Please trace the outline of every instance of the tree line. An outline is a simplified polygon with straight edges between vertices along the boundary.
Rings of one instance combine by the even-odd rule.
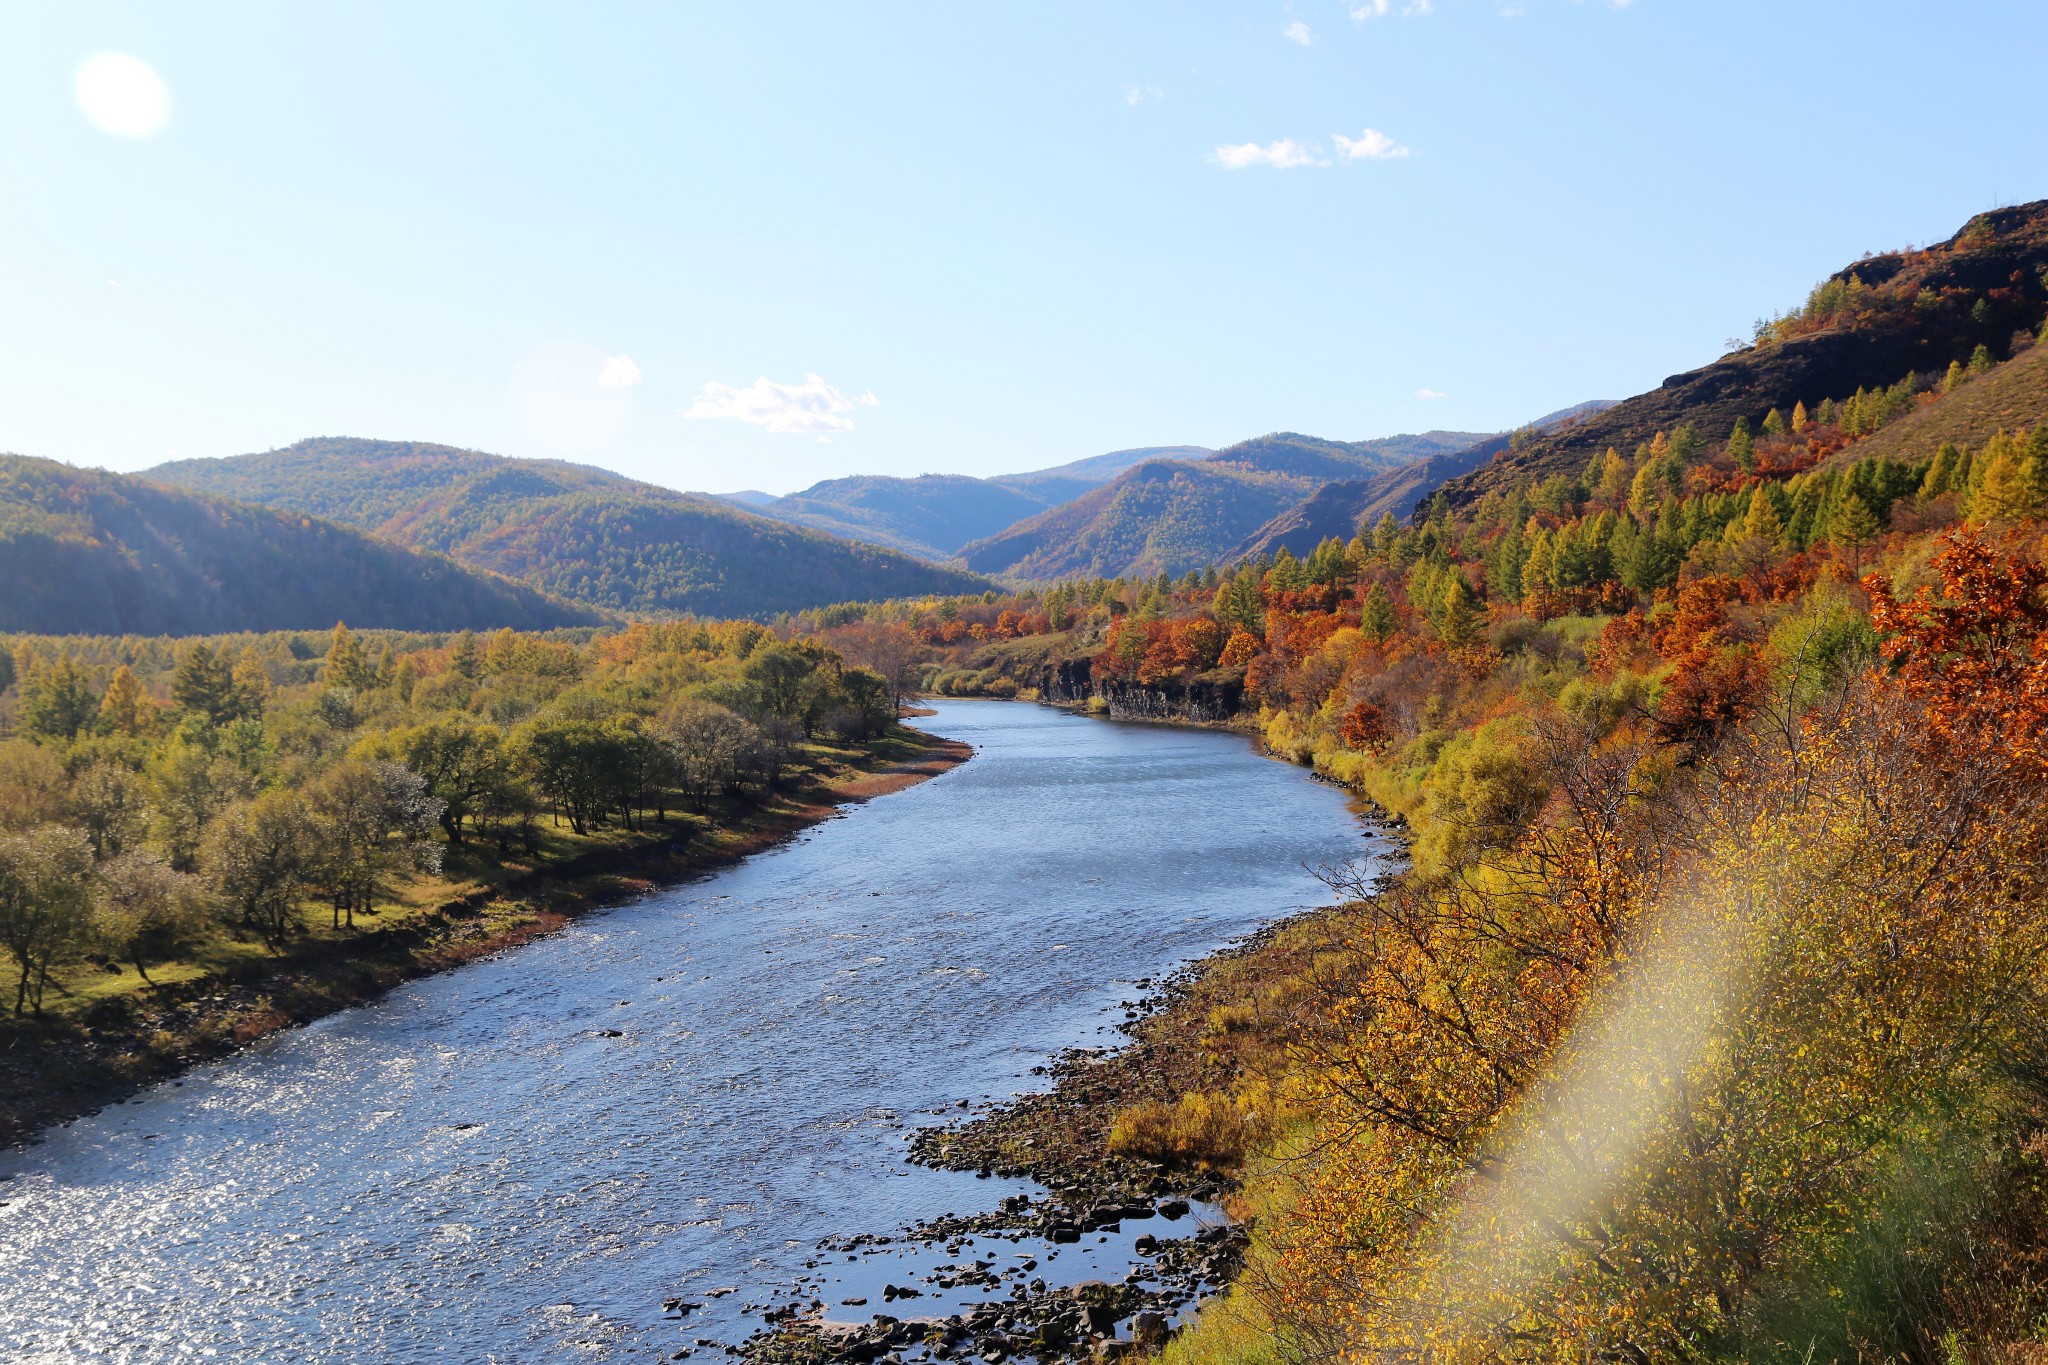
[[[203,955],[222,935],[281,949],[315,923],[345,935],[453,856],[537,859],[554,843],[551,830],[580,836],[717,813],[770,798],[816,743],[861,744],[884,733],[897,715],[898,684],[811,637],[778,634],[759,623],[685,621],[603,633],[422,636],[335,628],[316,655],[299,635],[205,638],[173,643],[20,638],[0,658],[0,693],[15,733],[0,742],[0,940],[14,969],[14,1013],[38,1013],[68,967],[128,964],[145,983],[162,964]]]

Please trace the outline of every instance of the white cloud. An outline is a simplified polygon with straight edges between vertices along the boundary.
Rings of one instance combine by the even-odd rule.
[[[777,433],[816,433],[853,430],[854,424],[848,414],[863,406],[876,406],[879,401],[871,391],[849,398],[815,373],[807,373],[803,385],[780,384],[762,376],[744,389],[713,381],[706,382],[697,401],[681,414],[688,419],[734,419]]]
[[[1311,149],[1289,139],[1282,139],[1263,145],[1251,142],[1240,144],[1218,146],[1212,154],[1211,160],[1227,169],[1238,170],[1263,165],[1279,169],[1328,164],[1319,160]]]
[[[603,388],[631,388],[639,386],[643,380],[642,371],[629,355],[621,354],[604,358],[597,382]]]
[[[87,58],[77,69],[74,79],[74,96],[82,112],[96,126],[107,133],[128,138],[150,138],[162,130],[170,116],[170,98],[164,81],[149,65],[130,55],[103,52]]]
[[[1422,400],[1436,400],[1448,397],[1447,393],[1426,388],[1421,388],[1415,391],[1415,396]]]
[[[1371,19],[1383,18],[1394,12],[1391,0],[1347,0],[1347,9],[1353,20],[1362,22]],[[1433,13],[1435,0],[1408,0],[1398,11],[1402,17],[1424,17]]]
[[[1353,139],[1341,134],[1335,134],[1334,139],[1339,156],[1346,160],[1368,159],[1372,160],[1400,158],[1410,155],[1410,149],[1382,132],[1368,127],[1359,138]]]
[[[1157,86],[1132,86],[1127,88],[1126,95],[1127,104],[1134,107],[1148,100],[1162,100],[1165,92]]]
[[[1289,25],[1283,32],[1283,36],[1288,40],[1305,47],[1311,44],[1313,40],[1309,27],[1305,22],[1297,20]]]

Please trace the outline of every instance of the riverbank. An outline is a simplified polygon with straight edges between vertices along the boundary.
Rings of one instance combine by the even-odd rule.
[[[1134,983],[1151,994],[1126,1002],[1128,1043],[1120,1047],[1070,1050],[1049,1069],[1053,1086],[913,1137],[911,1161],[936,1168],[1036,1181],[1044,1194],[1010,1196],[988,1213],[944,1216],[891,1235],[869,1234],[829,1241],[819,1251],[898,1263],[908,1247],[953,1258],[889,1284],[880,1302],[842,1298],[834,1309],[822,1284],[801,1281],[762,1315],[763,1329],[731,1351],[756,1365],[850,1365],[868,1362],[1035,1359],[1041,1362],[1107,1360],[1162,1350],[1191,1307],[1227,1289],[1244,1267],[1256,1220],[1236,1194],[1244,1160],[1269,1134],[1254,1116],[1225,1117],[1229,1094],[1277,1081],[1291,1037],[1287,1013],[1315,963],[1341,951],[1349,912],[1342,906],[1309,911],[1275,923],[1160,980]],[[1052,1286],[1034,1275],[1040,1259],[1070,1246],[1113,1241],[1126,1263],[1120,1276]],[[990,1296],[960,1311],[919,1310],[926,1294],[979,1284]],[[1191,1107],[1204,1116],[1176,1147],[1173,1116]],[[1157,1134],[1132,1128],[1132,1114],[1167,1115]]]
[[[80,1018],[11,1021],[0,1044],[0,1145],[21,1145],[45,1129],[77,1118],[275,1033],[372,999],[400,984],[544,937],[594,910],[711,873],[776,845],[854,803],[904,789],[956,766],[972,755],[968,745],[901,727],[888,741],[854,760],[811,772],[803,783],[713,829],[700,831],[678,817],[612,846],[466,890],[404,916],[401,922],[342,940],[299,942],[274,957],[116,997]]]

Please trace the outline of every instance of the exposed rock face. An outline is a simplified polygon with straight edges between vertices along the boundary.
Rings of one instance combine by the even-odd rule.
[[[1077,705],[1099,696],[1108,706],[1111,718],[1216,722],[1228,720],[1237,714],[1244,689],[1241,672],[1225,669],[1187,681],[1152,685],[1115,681],[1096,682],[1087,659],[1069,659],[1049,666],[1036,684],[1044,700],[1058,704]]]

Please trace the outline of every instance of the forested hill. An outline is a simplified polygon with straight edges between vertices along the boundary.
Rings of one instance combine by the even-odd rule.
[[[143,479],[20,456],[0,456],[0,631],[149,635],[318,628],[344,619],[357,626],[430,629],[515,627],[529,629],[597,623],[603,614],[508,579],[379,540],[326,521],[163,488]]]
[[[970,569],[1017,579],[1047,581],[1076,575],[1177,574],[1222,561],[1263,527],[1329,483],[1399,469],[1415,461],[1466,448],[1486,438],[1480,433],[1436,431],[1346,443],[1284,431],[1237,443],[1198,460],[1147,459],[1101,487],[962,548],[959,555]]]
[[[1969,366],[1981,346],[1980,368],[2013,355],[2013,340],[2038,326],[2048,287],[2048,199],[1978,214],[1950,239],[1928,247],[1867,257],[1827,277],[1800,308],[1759,324],[1755,343],[1700,369],[1668,377],[1661,386],[1561,431],[1518,443],[1498,459],[1442,486],[1449,503],[1459,507],[1526,478],[1574,477],[1610,447],[1624,452],[1689,424],[1707,438],[1721,437],[1741,418],[1754,430],[1774,407],[1784,413],[1914,380],[1922,389],[1954,364]]]
[[[635,613],[763,616],[838,601],[981,591],[981,579],[888,549],[850,541],[765,518],[716,499],[659,488],[599,469],[556,461],[514,459],[439,445],[321,437],[272,452],[161,465],[148,473],[159,481],[335,519],[408,547],[441,553],[469,565],[509,575],[559,595],[602,607]]]
[[[875,543],[936,560],[949,558],[971,540],[990,535],[1046,509],[1049,503],[993,481],[962,475],[928,474],[914,478],[862,475],[827,480],[758,509],[761,515],[835,535]]]
[[[952,558],[968,543],[994,535],[1022,521],[1089,493],[1136,465],[1155,459],[1204,460],[1214,452],[1195,446],[1161,446],[1114,451],[1046,469],[984,478],[936,473],[915,477],[859,475],[823,481],[786,497],[764,501],[735,494],[722,499],[779,520],[940,560]]]
[[[1478,468],[1510,446],[1508,434],[1475,438],[1462,448],[1438,449],[1367,478],[1343,478],[1323,485],[1306,500],[1267,523],[1232,552],[1229,559],[1270,558],[1283,548],[1304,559],[1325,539],[1347,540],[1385,514],[1405,519],[1426,496],[1450,479]],[[1581,420],[1615,405],[1611,401],[1592,400],[1545,416],[1528,425],[1536,431],[1549,431]],[[1469,433],[1431,432],[1420,438],[1469,437]]]
[[[1231,546],[1304,495],[1309,481],[1285,475],[1263,474],[1209,461],[1194,463],[1158,460],[1143,463],[1102,487],[963,549],[961,558],[971,569],[1026,580],[1048,582],[1075,576],[1180,573],[1219,561]]]

